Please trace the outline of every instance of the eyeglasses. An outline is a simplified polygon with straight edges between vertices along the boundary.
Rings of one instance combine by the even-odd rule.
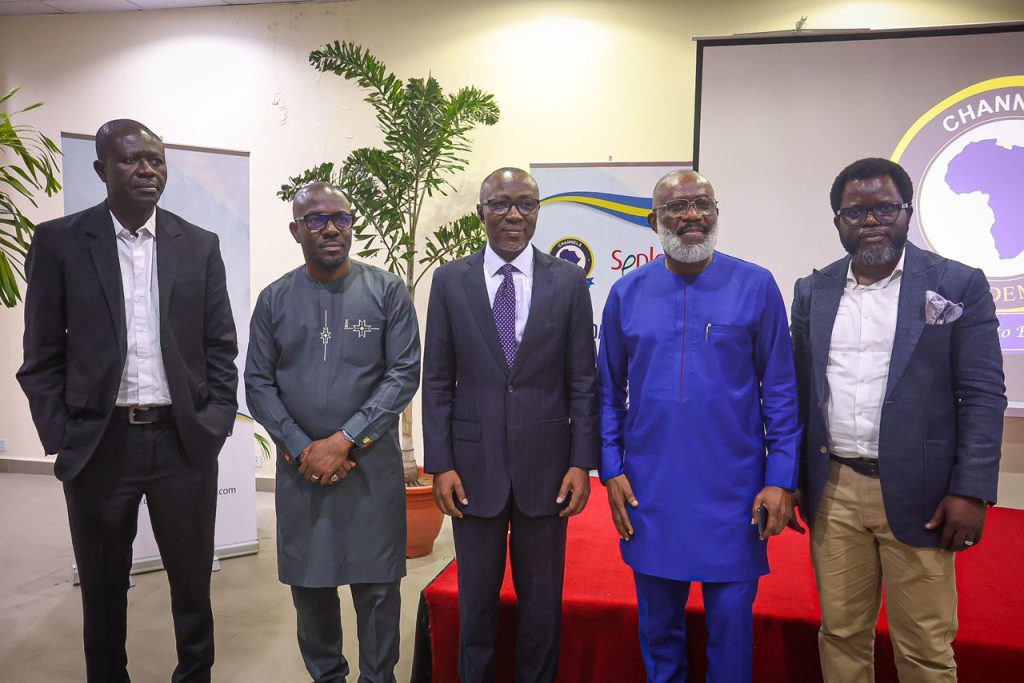
[[[856,206],[840,208],[835,215],[841,217],[849,226],[858,227],[865,222],[869,213],[874,216],[876,222],[880,225],[890,225],[898,218],[901,210],[909,208],[910,203],[881,203],[871,207]]]
[[[317,233],[325,229],[328,223],[332,223],[337,230],[344,232],[352,229],[353,225],[353,214],[346,212],[332,213],[334,214],[313,213],[294,219],[298,222],[304,224],[308,231],[312,233]]]
[[[679,217],[688,214],[691,207],[695,208],[698,213],[704,216],[708,216],[715,212],[718,204],[715,200],[708,197],[699,197],[694,200],[680,199],[670,201],[663,205],[652,209],[653,213],[664,210],[668,214],[673,217]]]
[[[540,203],[538,199],[525,199],[514,201],[499,199],[493,199],[483,203],[491,212],[497,215],[506,215],[514,205],[520,214],[525,216],[533,213],[538,210]]]

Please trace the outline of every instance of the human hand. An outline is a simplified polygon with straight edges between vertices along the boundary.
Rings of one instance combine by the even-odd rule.
[[[607,492],[614,524],[622,540],[629,541],[635,533],[626,507],[627,504],[634,509],[639,507],[639,503],[632,491],[631,485],[626,475],[622,474],[611,478],[604,482]]]
[[[463,505],[468,505],[469,501],[466,497],[461,478],[454,469],[439,473],[433,475],[432,490],[436,505],[445,514],[457,518],[463,518],[464,514],[456,505],[456,500]]]
[[[583,511],[590,494],[590,486],[589,475],[587,471],[578,467],[569,467],[564,476],[555,503],[562,504],[570,496],[568,505],[559,513],[560,517],[573,516]]]
[[[793,494],[788,490],[775,486],[765,486],[756,496],[753,503],[751,524],[757,524],[757,509],[763,505],[767,508],[768,520],[763,534],[759,537],[764,541],[771,536],[778,535],[788,524],[793,513]]]
[[[329,437],[314,441],[305,448],[300,459],[299,473],[308,481],[324,486],[329,486],[344,478],[356,466],[356,462],[349,458],[350,452],[354,444],[343,436],[339,431]]]
[[[787,527],[801,534],[807,533],[803,525],[801,527],[800,521],[809,528],[810,526],[804,511],[802,493],[799,488],[792,492],[792,500],[793,512],[787,525]]]
[[[960,552],[980,543],[987,512],[987,504],[979,499],[951,494],[947,494],[940,502],[930,520],[925,524],[925,528],[930,530],[942,527],[942,535],[938,547],[953,552]]]

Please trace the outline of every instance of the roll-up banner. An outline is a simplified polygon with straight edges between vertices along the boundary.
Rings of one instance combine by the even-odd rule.
[[[647,217],[651,210],[653,189],[660,177],[673,170],[692,167],[690,162],[610,162],[606,163],[531,163],[531,172],[540,187],[541,207],[533,242],[538,249],[584,268],[594,309],[594,339],[599,341],[601,315],[610,288],[614,282],[647,263],[664,256],[657,234],[648,226]]]

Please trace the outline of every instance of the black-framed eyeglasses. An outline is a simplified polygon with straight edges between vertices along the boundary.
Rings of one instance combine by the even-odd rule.
[[[871,207],[856,206],[840,208],[835,215],[841,217],[849,226],[858,227],[865,222],[869,213],[874,216],[876,222],[880,225],[889,225],[896,221],[901,211],[910,207],[910,203],[881,203]]]
[[[672,217],[679,217],[687,214],[692,206],[699,214],[706,216],[711,215],[717,209],[718,203],[714,199],[707,197],[699,197],[693,200],[683,199],[672,200],[661,206],[653,208],[652,212],[664,211]]]
[[[497,215],[506,215],[514,205],[521,215],[527,215],[532,214],[539,209],[540,201],[536,199],[529,198],[515,201],[500,199],[492,199],[482,203],[492,212]]]
[[[348,212],[339,212],[334,214],[313,213],[294,219],[304,224],[308,231],[312,233],[316,233],[324,230],[330,221],[338,231],[347,231],[352,229],[354,220],[352,214]]]

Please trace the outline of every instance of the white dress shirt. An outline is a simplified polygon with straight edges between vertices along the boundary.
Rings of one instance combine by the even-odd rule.
[[[511,263],[514,267],[513,276],[513,282],[515,290],[516,318],[515,331],[517,347],[522,340],[529,313],[531,299],[534,261],[533,245],[529,244]],[[508,262],[496,254],[488,243],[485,248],[484,263],[484,271],[489,301],[493,304],[498,288],[503,280],[503,276],[498,274],[498,270]]]
[[[870,285],[858,285],[851,264],[833,328],[827,366],[828,396],[828,427],[831,452],[842,457],[877,458],[880,421],[886,388],[898,314],[898,307],[905,251],[891,275]]]
[[[134,235],[120,224],[111,211],[115,231],[124,301],[127,352],[116,402],[117,406],[142,406],[167,405],[172,403],[161,351],[159,299],[156,252],[156,211]]]

